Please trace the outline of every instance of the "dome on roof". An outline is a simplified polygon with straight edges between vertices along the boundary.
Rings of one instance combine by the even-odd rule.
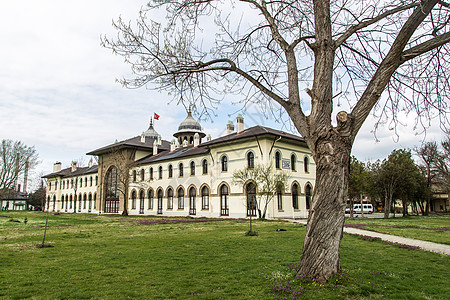
[[[144,133],[144,135],[147,137],[157,139],[159,135],[153,127],[153,123],[151,118],[149,127]]]
[[[191,136],[193,137],[197,132],[199,135],[201,139],[207,135],[203,133],[202,128],[199,122],[197,122],[192,116],[191,111],[189,108],[188,115],[184,121],[182,121],[178,127],[178,131],[173,135],[179,139],[180,143],[187,138],[188,140]]]

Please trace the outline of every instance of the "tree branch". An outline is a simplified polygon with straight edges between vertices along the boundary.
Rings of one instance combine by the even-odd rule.
[[[401,57],[401,63],[403,63],[420,55],[432,50],[445,44],[450,42],[450,32],[448,32],[434,38],[413,47],[409,49],[404,51]]]

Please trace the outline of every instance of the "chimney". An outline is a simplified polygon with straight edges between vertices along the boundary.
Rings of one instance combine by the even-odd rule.
[[[62,168],[61,162],[55,162],[53,167],[53,171],[54,173],[57,172],[61,171],[61,166]]]
[[[208,134],[207,139],[208,142],[211,141],[212,138],[210,134]]]
[[[71,172],[75,172],[77,169],[77,162],[75,161],[73,161],[71,165]]]
[[[157,143],[159,146],[162,145],[161,135],[158,135],[157,139]]]
[[[153,147],[153,155],[159,154],[158,153],[158,147],[157,140],[154,140]]]
[[[198,146],[200,143],[200,137],[198,133],[195,133],[194,138],[194,147],[198,147]]]
[[[27,189],[28,173],[29,166],[28,159],[25,164],[24,177],[23,188],[23,192],[26,193],[27,193]]]
[[[170,148],[170,152],[174,151],[176,148],[175,140],[172,140],[171,143]]]
[[[140,141],[142,142],[140,143],[145,143],[145,139],[146,140],[144,132],[142,132]]]
[[[227,130],[227,135],[229,135],[233,133],[234,133],[234,125],[232,121],[228,121],[226,128]]]
[[[236,126],[237,134],[238,134],[244,131],[244,119],[242,115],[240,114],[239,114],[236,119],[237,124]]]

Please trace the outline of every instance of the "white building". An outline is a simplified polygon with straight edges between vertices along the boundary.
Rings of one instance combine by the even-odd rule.
[[[278,190],[275,198],[269,205],[267,214],[269,218],[307,217],[312,197],[315,177],[315,165],[309,150],[301,137],[288,133],[261,126],[244,129],[244,119],[239,115],[236,121],[236,131],[232,122],[227,123],[227,135],[213,140],[209,136],[204,143],[205,134],[200,125],[188,112],[187,118],[180,124],[172,142],[163,141],[150,122],[148,130],[141,135],[94,150],[86,154],[98,156],[98,166],[91,164],[87,167],[79,168],[74,164],[69,168],[62,170],[60,162],[55,164],[53,172],[43,177],[48,179],[47,190],[47,209],[52,211],[69,212],[121,213],[126,209],[129,215],[145,215],[221,217],[245,217],[251,215],[256,216],[255,202],[257,191],[254,183],[250,181],[243,186],[232,184],[233,171],[257,164],[273,164],[275,173],[283,170],[288,172],[290,177],[287,187],[283,190]]]

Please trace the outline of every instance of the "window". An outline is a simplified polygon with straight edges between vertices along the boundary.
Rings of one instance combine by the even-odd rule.
[[[191,161],[190,166],[190,175],[193,176],[195,175],[195,162],[193,161]]]
[[[71,193],[70,198],[70,209],[72,209],[73,203],[73,196]]]
[[[203,174],[207,174],[208,172],[208,162],[205,158],[205,160],[203,160],[202,165],[202,172]]]
[[[228,171],[228,160],[226,156],[223,156],[221,160],[221,168],[222,172],[224,172]]]
[[[173,191],[170,187],[167,192],[167,209],[173,209]]]
[[[171,178],[172,178],[173,174],[173,169],[172,165],[169,165],[168,168],[168,177]]]
[[[137,196],[135,191],[132,191],[132,196],[131,194],[132,202],[132,209],[136,209],[136,200]]]
[[[65,181],[62,182],[63,186],[63,189],[65,189]]]
[[[153,204],[154,192],[151,188],[148,192],[148,209],[151,210],[153,209]]]
[[[294,209],[298,209],[298,186],[299,185],[295,184],[292,187],[292,205]]]
[[[161,178],[162,180],[163,175],[162,177],[162,173],[163,171],[162,166],[159,166],[159,173],[158,171],[159,175],[158,174],[160,180]]]
[[[94,185],[93,184],[93,179],[91,175],[90,177],[90,186]]]
[[[254,168],[254,156],[253,152],[249,152],[247,155],[248,168]]]
[[[49,191],[51,191],[52,184],[53,183],[49,182]]]
[[[87,194],[84,194],[83,197],[83,209],[86,209],[87,207]]]
[[[204,186],[202,189],[201,194],[202,192],[202,210],[208,210],[209,208],[209,191],[208,187]]]
[[[140,173],[141,181],[144,181],[145,179],[145,170],[143,169],[141,169]]]
[[[293,153],[291,156],[291,170],[294,171],[296,170],[296,157]]]
[[[74,182],[73,178],[71,181],[71,188],[73,188]]]
[[[182,162],[181,164],[180,162],[179,167],[179,177],[183,177],[183,167],[184,167]]]
[[[94,205],[94,209],[96,209],[96,193],[94,193],[94,200],[93,198]]]
[[[153,168],[150,168],[149,172],[150,174],[150,180],[153,180],[154,179],[153,174]]]
[[[282,210],[283,209],[282,200],[282,192],[280,187],[278,187],[277,190],[277,198],[278,210]]]
[[[183,188],[180,187],[178,190],[178,209],[184,209],[184,192]]]
[[[162,214],[163,204],[163,192],[160,188],[157,193],[157,212],[158,214]]]
[[[143,214],[144,212],[144,204],[145,192],[142,190],[141,190],[139,195],[140,203],[139,210],[139,214]]]
[[[275,154],[275,167],[276,169],[280,169],[281,167],[281,156],[280,152],[277,151]]]
[[[251,183],[248,184],[246,188],[247,198],[247,216],[256,216],[256,204],[257,206],[256,199],[256,188],[255,184],[251,182]]]
[[[133,170],[132,174],[133,178],[133,182],[136,182],[137,180],[137,174],[136,170]]]
[[[88,200],[89,204],[88,205],[88,211],[91,212],[92,206],[92,195],[93,194],[89,193]]]
[[[84,179],[80,178],[80,187],[82,187],[83,180]]]
[[[220,189],[221,207],[221,215],[223,216],[227,216],[229,215],[229,211],[228,196],[229,198],[228,186],[224,184],[223,184]]]
[[[78,212],[81,212],[82,198],[81,192],[78,197],[79,202],[78,207]]]
[[[310,184],[306,185],[305,190],[306,205],[306,209],[310,209],[311,201],[312,194],[311,191],[312,190],[310,185],[308,185]]]
[[[87,177],[85,177],[84,182],[84,186],[87,187]]]
[[[116,167],[111,167],[108,171],[105,178],[105,213],[117,213],[119,209],[119,188],[118,190],[119,182],[119,175]],[[96,194],[94,194],[94,210],[95,208],[95,200]]]
[[[195,215],[196,213],[196,191],[194,187],[191,187],[189,191],[189,201],[190,209],[189,214],[191,215]]]
[[[304,171],[305,173],[309,173],[309,160],[308,156],[305,156],[304,159]]]
[[[95,179],[95,184],[97,187],[98,183],[98,176],[96,176]]]
[[[62,196],[61,201],[61,209],[64,209],[64,196]]]

